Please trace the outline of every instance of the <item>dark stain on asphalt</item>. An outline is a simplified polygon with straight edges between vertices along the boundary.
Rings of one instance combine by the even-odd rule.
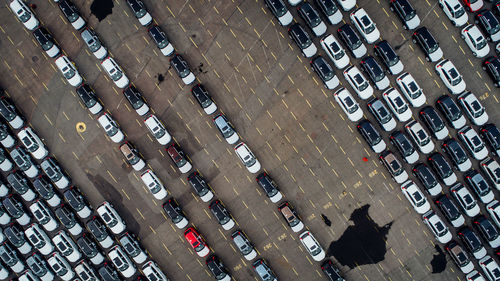
[[[447,262],[445,253],[444,252],[439,245],[436,244],[435,247],[436,252],[437,250],[437,254],[433,255],[433,258],[431,262],[432,269],[432,273],[440,273],[444,271],[446,267]]]
[[[377,225],[369,215],[368,210],[370,206],[367,204],[353,211],[349,219],[355,224],[348,227],[342,235],[337,241],[333,241],[330,245],[328,251],[328,256],[334,256],[337,261],[344,266],[348,266],[352,269],[358,266],[368,264],[375,264],[384,260],[387,250],[385,240],[393,222],[391,222],[383,226]]]
[[[163,75],[159,73],[157,76],[158,84],[159,84],[164,81],[165,78],[164,75]]]
[[[112,10],[114,6],[113,0],[94,0],[91,5],[90,9],[92,14],[99,20],[99,22],[106,18],[108,15],[112,14]]]

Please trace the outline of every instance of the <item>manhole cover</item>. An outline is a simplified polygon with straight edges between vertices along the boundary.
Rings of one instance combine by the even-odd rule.
[[[86,128],[86,127],[85,123],[81,122],[78,122],[76,125],[76,129],[78,133],[82,133],[85,132]]]

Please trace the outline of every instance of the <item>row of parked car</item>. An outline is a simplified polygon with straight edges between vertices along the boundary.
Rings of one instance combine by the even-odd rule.
[[[385,151],[386,146],[376,129],[365,119],[357,127],[365,138],[376,142],[370,142],[377,153],[383,152],[380,158],[398,183],[402,183],[402,191],[420,214],[430,210],[430,206],[414,181],[406,181],[409,177],[393,152]],[[465,83],[450,61],[442,60],[436,67],[437,72],[452,93],[462,93],[465,89]],[[484,125],[487,121],[488,117],[478,99],[470,91],[462,94],[458,100],[474,124]],[[405,73],[396,80],[399,87],[413,106],[418,107],[425,103],[425,95],[410,73]],[[321,39],[320,44],[338,69],[342,69],[349,64],[349,57],[331,33]],[[333,94],[337,102],[351,121],[359,121],[363,116],[363,112],[351,94],[343,87]],[[391,110],[401,122],[408,121],[412,116],[407,104],[397,90],[391,88],[382,94]],[[389,87],[389,81],[378,63],[371,57],[364,57],[360,65],[378,90],[383,90]],[[437,43],[429,49],[427,42],[437,42],[424,26],[414,33],[414,40],[424,51],[429,61],[437,61],[444,55]],[[373,95],[373,89],[354,65],[344,71],[344,76],[362,99],[366,99]],[[420,111],[421,118],[437,139],[444,139],[448,134],[448,130],[435,110],[429,106]],[[314,56],[317,50],[309,35],[297,22],[289,28],[289,34],[306,57]],[[395,11],[405,24],[405,29],[416,29],[420,23],[418,16],[409,2],[405,1],[391,1],[391,10]],[[311,61],[311,66],[320,77],[328,89],[334,89],[339,84],[332,67],[319,55]],[[390,114],[386,107],[376,98],[368,102],[368,108],[384,130],[390,131],[397,127],[393,117],[387,118]],[[412,121],[406,127],[410,134],[416,141],[418,147],[429,153],[435,148],[429,136],[418,122]],[[391,140],[397,148],[403,151],[403,157],[413,163],[418,160],[418,154],[404,133],[397,131],[391,135]],[[463,150],[455,140],[449,139],[443,147],[460,166],[461,170],[468,170],[472,164]],[[465,119],[456,105],[449,96],[442,97],[446,104],[442,106],[446,117],[450,116],[453,122],[459,129],[465,125]],[[356,33],[349,27],[344,26],[339,29],[339,35],[355,58],[366,55],[366,49],[357,35],[356,45],[345,41],[345,29],[350,34]],[[471,135],[471,128],[464,128],[460,135],[472,154],[482,160],[487,156],[482,153],[476,153],[476,147],[472,145],[470,139],[479,135]],[[388,49],[394,65],[398,65],[395,72],[387,63],[387,55],[380,55],[390,74],[398,74],[403,70],[402,63],[389,45]],[[442,164],[447,162],[440,153],[435,153],[429,157],[431,165],[439,170]],[[466,175],[465,179],[472,184],[485,181],[479,173],[473,170]],[[488,124],[484,131],[486,135],[498,135],[498,129],[492,124]],[[488,204],[493,198],[493,192],[488,188],[489,192],[483,190],[484,198]],[[366,34],[353,19],[356,13],[351,13],[351,20],[367,42]],[[451,175],[440,173],[447,176],[447,182],[452,184],[457,181],[453,171]],[[448,109],[450,103],[458,113],[451,117]],[[411,95],[412,91],[417,93],[421,101],[415,101]],[[492,167],[499,166],[497,162],[489,158],[484,162],[493,163]],[[367,16],[364,21],[369,26],[374,23]],[[403,84],[402,79],[406,77],[414,80]],[[459,79],[449,79],[450,73],[454,73]],[[498,143],[493,136],[493,148],[498,147]],[[441,188],[435,188],[434,195],[441,193]],[[486,165],[482,165],[486,172],[491,170]],[[380,54],[380,49],[375,46],[375,53]],[[462,153],[463,157],[457,158],[456,152]],[[361,86],[356,85],[356,75]],[[310,28],[310,20],[304,19]],[[491,180],[496,181],[498,177],[492,176]],[[420,134],[423,141],[418,142]],[[354,70],[354,74],[345,75]],[[313,31],[316,36],[323,35],[317,33]],[[314,17],[320,18],[316,12]],[[360,89],[365,90],[364,96]],[[306,6],[311,9],[310,4]]]

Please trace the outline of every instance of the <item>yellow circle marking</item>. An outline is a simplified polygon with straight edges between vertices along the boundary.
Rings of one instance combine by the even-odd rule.
[[[78,133],[82,133],[86,131],[86,124],[82,122],[78,122],[76,125],[76,129]]]

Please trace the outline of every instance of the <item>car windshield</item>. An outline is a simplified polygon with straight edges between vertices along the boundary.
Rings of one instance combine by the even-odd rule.
[[[155,137],[156,138],[158,139],[162,137],[166,134],[166,130],[161,127],[158,125],[152,128],[152,132]]]
[[[31,13],[23,7],[20,8],[22,9],[20,9],[16,12],[20,21],[24,23],[28,21],[31,17]]]
[[[110,76],[113,81],[116,81],[120,79],[123,75],[123,73],[119,70],[118,69],[116,66],[113,66],[109,72]]]
[[[333,0],[325,0],[321,1],[317,1],[322,3],[322,6],[325,10],[325,14],[329,15],[333,15],[338,9],[338,7],[334,4]]]
[[[418,98],[422,93],[422,91],[414,81],[411,81],[411,82],[407,84],[408,90],[409,88],[408,94],[414,99]]]
[[[465,12],[465,10],[463,6],[461,4],[457,3],[458,4],[454,6],[452,11],[451,11],[453,15],[454,13],[454,18],[458,18],[462,16]]]
[[[404,9],[406,14],[405,16],[405,20],[408,21],[414,18],[416,14],[415,10],[412,10],[410,6],[408,5],[406,5],[402,8]]]
[[[435,224],[435,226],[438,236],[441,236],[445,234],[446,233],[445,229],[446,230],[444,225],[439,221]]]
[[[353,77],[356,82],[356,83],[358,86],[358,90],[361,91],[365,90],[369,85],[365,79],[360,75],[362,74],[357,74]]]
[[[403,100],[400,96],[398,96],[393,100],[396,107],[396,111],[401,114],[402,113],[404,113],[408,108],[408,106]]]
[[[391,116],[384,106],[380,106],[377,110],[378,114],[379,115],[381,119],[380,121],[384,124],[390,121],[391,120]]]
[[[346,109],[349,113],[353,113],[357,111],[359,107],[350,96],[347,96],[343,101],[344,104]]]
[[[487,42],[483,36],[478,36],[480,37],[476,38],[475,42],[474,42],[476,46],[477,49],[479,50],[483,48],[487,45]]]
[[[484,145],[479,136],[475,135],[475,136],[471,138],[471,141],[474,147],[474,151],[477,152],[478,152],[482,149]]]
[[[159,29],[158,27],[155,27],[150,30],[151,37],[152,36],[156,43],[159,48],[161,49],[167,46],[169,42],[166,39],[164,35]]]
[[[369,34],[375,30],[375,26],[367,15],[363,15],[360,20],[362,23],[363,24],[365,33]]]
[[[271,4],[275,9],[277,18],[278,17],[280,17],[284,15],[287,11],[286,7],[283,4],[280,0],[273,0],[269,1],[273,4]]]
[[[478,100],[474,100],[471,104],[470,102],[470,107],[472,108],[473,112],[472,112],[474,117],[476,117],[476,118],[482,115],[484,111],[484,107],[480,104]]]
[[[76,73],[74,69],[67,66],[65,66],[62,68],[62,72],[64,76],[66,79],[70,79],[76,75]]]

